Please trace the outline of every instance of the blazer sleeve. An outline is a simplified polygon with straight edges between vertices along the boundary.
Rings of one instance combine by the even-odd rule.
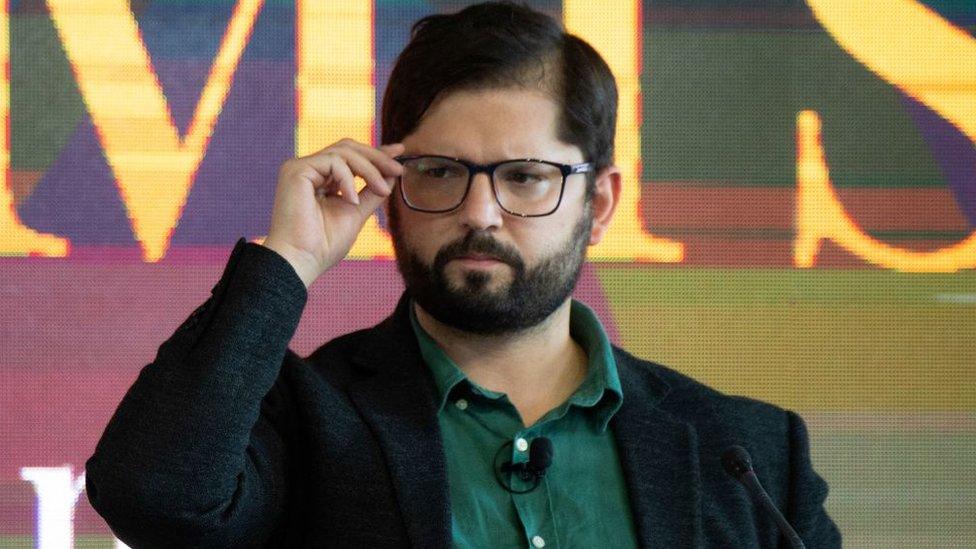
[[[153,362],[144,367],[121,401],[86,465],[86,491],[93,508],[106,520],[118,538],[133,547],[194,546],[257,546],[270,536],[283,515],[286,493],[287,445],[274,413],[285,410],[283,387],[275,383],[288,349],[307,300],[306,288],[289,263],[276,252],[242,238],[237,241],[223,273],[211,296],[160,346]]]
[[[787,412],[790,438],[790,463],[791,479],[785,512],[787,519],[797,532],[808,549],[841,548],[841,535],[836,525],[828,515],[823,505],[828,493],[827,482],[813,470],[809,450],[809,439],[805,424],[801,417],[793,412]],[[787,547],[785,539],[781,539],[781,547]]]

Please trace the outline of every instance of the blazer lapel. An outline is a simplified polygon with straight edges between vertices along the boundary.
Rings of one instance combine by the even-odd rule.
[[[350,398],[378,438],[385,456],[408,535],[414,547],[449,547],[451,532],[445,457],[436,413],[436,390],[431,373],[422,361],[407,315],[408,299],[403,297],[391,317],[375,328],[352,360],[373,374],[349,385]]]
[[[668,386],[652,372],[647,364],[643,364],[618,351],[615,356],[624,396],[623,404],[611,421],[621,457],[621,463],[627,482],[636,527],[642,547],[696,547],[701,545],[701,502],[697,436],[691,425],[676,420],[655,405],[666,396]]]

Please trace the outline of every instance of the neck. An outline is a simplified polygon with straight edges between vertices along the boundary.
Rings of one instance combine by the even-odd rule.
[[[587,360],[586,352],[569,336],[570,300],[568,299],[551,315],[536,327],[510,334],[486,335],[463,332],[436,320],[418,305],[414,304],[417,320],[424,329],[472,382],[492,391],[505,393],[521,414],[525,425],[530,425],[549,410],[565,401],[579,386],[585,377]]]

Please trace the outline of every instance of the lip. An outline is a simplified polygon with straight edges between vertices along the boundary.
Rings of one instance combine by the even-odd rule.
[[[490,255],[484,254],[473,253],[469,253],[459,257],[459,259],[482,260],[486,260],[499,261],[496,257]]]
[[[489,266],[503,263],[493,256],[475,254],[471,254],[469,255],[456,257],[451,261],[458,261],[465,265],[474,266]]]

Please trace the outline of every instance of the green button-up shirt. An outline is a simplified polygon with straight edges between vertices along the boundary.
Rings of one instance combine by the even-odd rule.
[[[571,304],[570,336],[588,353],[587,376],[573,395],[526,429],[519,414],[505,394],[486,389],[470,381],[419,324],[412,305],[409,312],[424,360],[432,371],[440,398],[438,419],[446,453],[454,548],[506,547],[552,548],[561,547],[637,547],[637,542],[626,487],[613,434],[607,425],[622,403],[623,396],[611,345],[597,317],[588,307],[574,300]],[[537,437],[549,437],[554,449],[552,463],[538,487],[525,494],[511,494],[500,486],[495,474],[503,462],[528,462],[530,444]],[[517,475],[504,474],[501,479],[518,492],[532,487],[532,482],[522,481]]]

